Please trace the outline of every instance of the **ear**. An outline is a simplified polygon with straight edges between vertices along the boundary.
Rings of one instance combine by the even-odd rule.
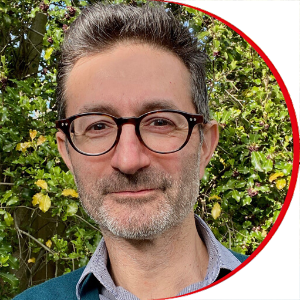
[[[64,133],[60,131],[59,130],[56,134],[57,143],[59,152],[68,168],[73,174],[73,169],[70,157],[70,155],[67,148],[67,141],[66,137]]]
[[[218,124],[214,119],[204,126],[203,130],[203,140],[204,138],[202,145],[200,163],[200,178],[202,178],[204,174],[205,168],[209,162],[214,152],[219,140],[219,135]]]

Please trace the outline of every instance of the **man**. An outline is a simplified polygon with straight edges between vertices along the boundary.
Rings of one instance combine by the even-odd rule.
[[[199,192],[199,182],[218,142],[218,128],[215,121],[210,121],[205,84],[205,56],[197,47],[197,41],[186,28],[162,8],[145,6],[141,8],[120,5],[104,6],[98,4],[85,9],[68,31],[62,50],[62,58],[59,68],[57,94],[59,115],[57,139],[59,151],[75,179],[82,204],[91,217],[98,223],[104,236],[87,267],[68,274],[26,291],[15,299],[99,299],[156,299],[186,294],[200,289],[223,277],[238,266],[245,257],[229,251],[217,241],[205,223],[192,212]]]

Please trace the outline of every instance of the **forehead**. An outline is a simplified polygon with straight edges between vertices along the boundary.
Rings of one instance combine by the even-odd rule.
[[[138,115],[147,111],[162,108],[169,108],[178,109],[190,112],[195,112],[191,97],[190,73],[182,61],[174,54],[164,50],[145,44],[122,43],[117,45],[113,48],[101,53],[79,59],[70,73],[66,82],[66,94],[67,108],[66,113],[67,117],[85,111],[106,111],[117,116],[129,116]]]

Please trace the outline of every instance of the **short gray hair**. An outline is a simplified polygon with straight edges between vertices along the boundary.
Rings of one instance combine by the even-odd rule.
[[[71,71],[75,64],[80,58],[96,54],[111,48],[119,42],[129,40],[135,41],[152,45],[174,53],[185,64],[191,75],[191,89],[192,99],[196,109],[197,113],[201,113],[204,117],[205,121],[209,121],[209,112],[206,85],[205,82],[205,67],[207,59],[207,55],[198,48],[198,41],[186,26],[179,21],[173,14],[165,9],[160,5],[145,5],[141,7],[136,7],[122,4],[116,5],[105,5],[98,3],[84,9],[77,19],[75,20],[67,31],[64,42],[62,46],[61,58],[58,69],[56,96],[57,102],[58,114],[59,118],[65,118],[66,110],[65,86],[68,75]]]

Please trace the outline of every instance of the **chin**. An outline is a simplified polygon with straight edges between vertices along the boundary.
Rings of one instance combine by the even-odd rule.
[[[134,206],[132,202],[130,205],[123,204],[107,207],[104,205],[98,210],[94,219],[99,225],[102,231],[116,237],[132,240],[140,240],[153,239],[167,231],[169,229],[181,223],[190,212],[192,209],[188,209],[180,213],[170,204],[157,199],[157,201],[144,202]]]

